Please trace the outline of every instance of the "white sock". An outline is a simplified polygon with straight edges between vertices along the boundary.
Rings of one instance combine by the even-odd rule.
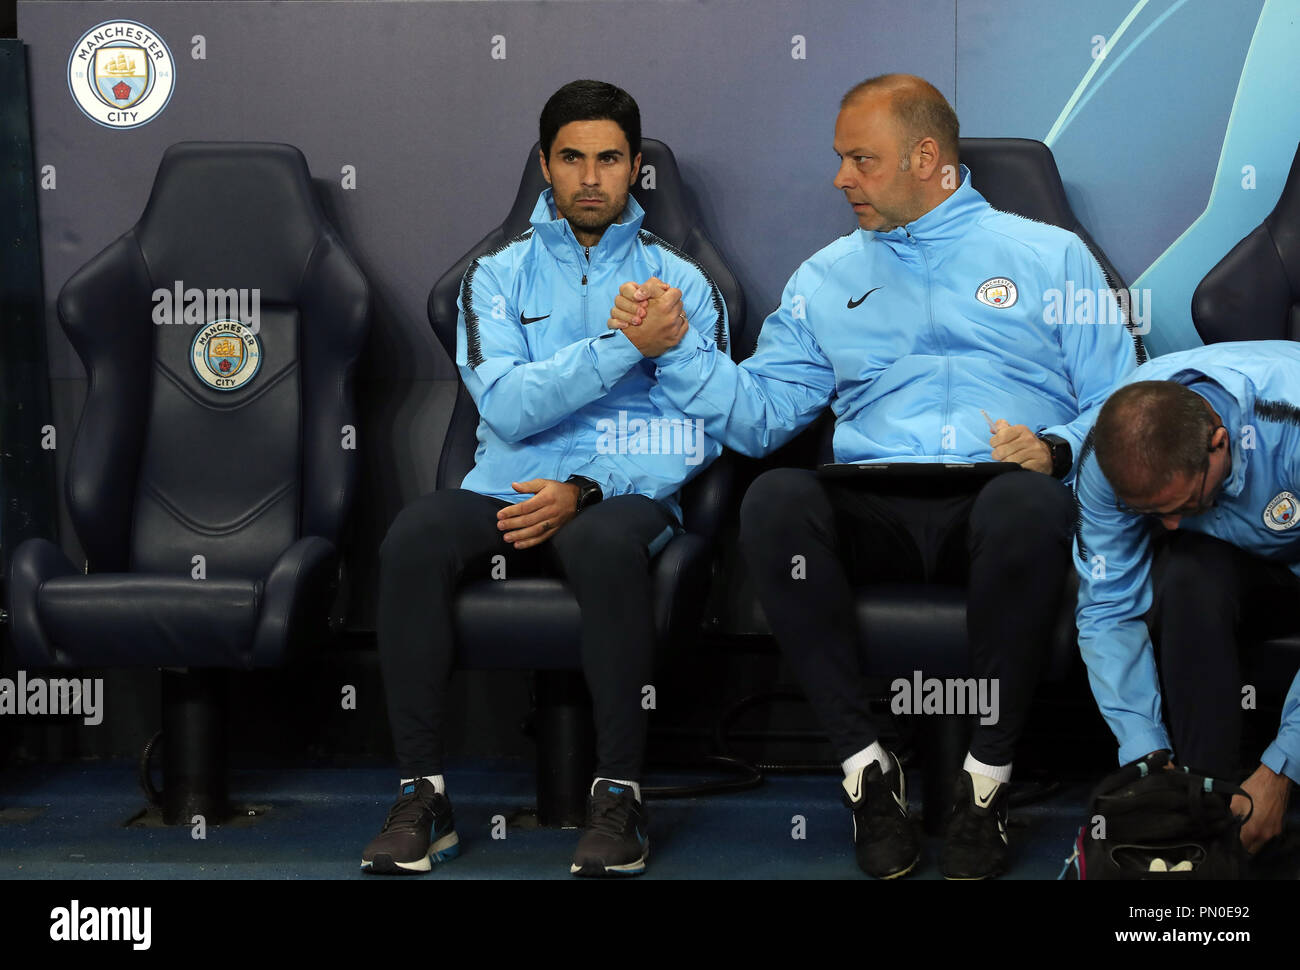
[[[440,774],[431,776],[422,776],[434,786],[436,792],[440,794],[445,794],[445,780],[443,775]],[[416,778],[402,778],[399,783],[404,787],[416,781]]]
[[[880,765],[883,774],[888,774],[893,768],[893,760],[886,751],[877,740],[869,746],[856,753],[841,763],[846,779],[852,778],[861,770],[867,766],[873,761]]]
[[[611,782],[618,785],[623,785],[631,788],[637,801],[641,803],[641,792],[639,783],[633,781],[609,778],[602,778],[598,777],[593,782],[592,789],[593,793],[597,783],[601,781]]]
[[[1008,784],[1012,773],[1012,763],[999,766],[990,766],[979,761],[968,753],[963,765],[963,769],[974,775],[981,775],[1000,784]]]

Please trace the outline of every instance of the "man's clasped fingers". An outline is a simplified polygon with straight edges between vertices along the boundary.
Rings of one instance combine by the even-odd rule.
[[[652,301],[660,300],[666,295],[671,299],[674,293],[680,302],[680,290],[668,287],[666,283],[656,277],[652,277],[644,283],[626,282],[620,287],[607,325],[612,329],[624,329],[629,326],[636,326],[642,323],[650,309]]]

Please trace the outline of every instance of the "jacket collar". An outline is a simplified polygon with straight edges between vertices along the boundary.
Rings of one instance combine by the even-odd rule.
[[[576,262],[583,257],[584,247],[577,241],[567,220],[558,216],[554,207],[553,190],[549,187],[541,193],[530,218],[534,232],[556,259],[562,262]],[[634,197],[629,194],[627,204],[618,222],[608,227],[596,247],[591,250],[591,262],[618,260],[625,258],[641,227],[645,212]]]
[[[989,205],[982,195],[971,185],[969,168],[960,164],[959,171],[961,179],[959,186],[947,199],[914,221],[887,232],[860,230],[870,239],[875,238],[897,252],[918,243],[928,246],[941,246],[964,236],[977,217],[989,209]]]
[[[1244,447],[1242,435],[1233,433],[1233,429],[1245,427],[1248,420],[1245,416],[1254,413],[1255,395],[1253,386],[1243,374],[1227,368],[1215,368],[1213,376],[1193,367],[1172,375],[1170,379],[1188,386],[1206,399],[1215,410],[1221,422],[1229,431],[1231,467],[1222,487],[1222,493],[1233,498],[1240,496],[1245,486],[1250,449]]]

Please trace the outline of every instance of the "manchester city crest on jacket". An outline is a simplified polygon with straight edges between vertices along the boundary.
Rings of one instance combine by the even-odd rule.
[[[987,280],[981,284],[976,293],[977,300],[986,305],[998,308],[1009,308],[1015,305],[1018,299],[1018,291],[1014,282],[1007,277],[995,277]]]
[[[1266,507],[1263,518],[1266,526],[1273,531],[1283,531],[1291,528],[1297,523],[1297,497],[1289,491],[1283,491],[1273,498]]]

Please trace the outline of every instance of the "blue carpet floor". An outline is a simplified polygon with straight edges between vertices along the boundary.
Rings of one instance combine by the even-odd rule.
[[[132,762],[92,763],[15,769],[0,775],[0,879],[380,879],[359,872],[360,851],[378,830],[396,793],[394,770],[376,767],[236,771],[231,782],[234,801],[270,809],[253,823],[207,827],[206,838],[196,840],[190,827],[164,828],[125,824],[145,806]],[[838,780],[829,776],[773,775],[755,790],[736,794],[649,801],[651,853],[647,879],[863,879],[853,859],[850,816],[839,800]],[[505,825],[505,839],[492,838],[495,816],[511,817],[534,800],[531,763],[478,758],[449,761],[447,774],[463,851],[460,858],[435,867],[433,879],[569,879],[568,864],[579,833]],[[1082,814],[1087,786],[1067,786],[1047,800],[1012,811],[1010,879],[1056,879]],[[939,839],[928,839],[915,879],[938,879]],[[704,780],[692,774],[655,774],[648,782],[657,785]],[[803,838],[795,838],[797,816],[803,816]],[[919,775],[908,778],[919,792]]]

